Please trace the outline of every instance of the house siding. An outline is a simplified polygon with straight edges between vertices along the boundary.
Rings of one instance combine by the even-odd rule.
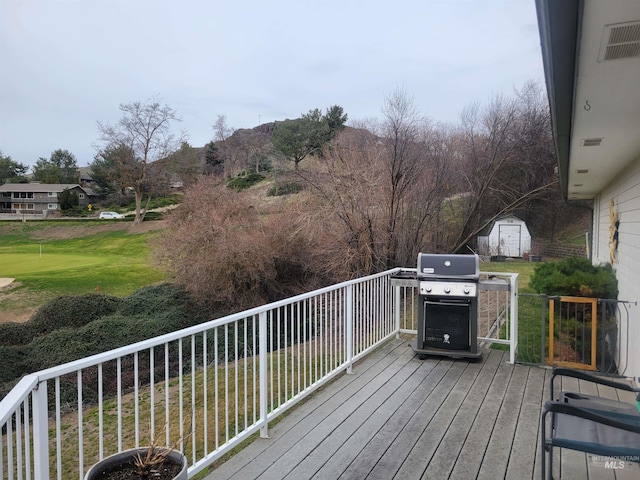
[[[614,200],[614,209],[617,213],[619,219],[617,258],[613,265],[616,272],[619,288],[619,299],[634,303],[640,300],[640,156],[607,187],[594,202],[594,227],[593,264],[610,263],[610,200]],[[624,340],[619,346],[621,355],[619,373],[629,376],[640,377],[640,350],[635,343],[640,337],[640,310],[635,305],[621,309],[620,324],[621,335]]]
[[[91,203],[90,194],[82,188],[76,185],[68,185],[31,183],[33,184],[5,184],[0,186],[0,213],[2,213],[19,216],[23,214],[37,214],[45,216],[60,209],[58,196],[61,191],[68,188],[79,196],[79,205],[84,206]],[[31,205],[34,208],[24,208],[27,204]],[[55,205],[55,209],[49,207]],[[50,197],[49,193],[54,193]]]

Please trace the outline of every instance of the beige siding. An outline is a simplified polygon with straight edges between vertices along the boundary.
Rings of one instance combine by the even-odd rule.
[[[594,203],[594,264],[608,263],[610,256],[609,232],[610,222],[610,200],[614,199],[614,208],[620,220],[617,256],[617,260],[614,264],[619,286],[619,299],[634,302],[640,301],[640,157],[604,190]],[[636,377],[640,377],[640,349],[637,345],[637,341],[640,337],[640,311],[636,305],[626,309],[622,308],[620,333],[622,337],[620,344],[621,360],[620,373]]]

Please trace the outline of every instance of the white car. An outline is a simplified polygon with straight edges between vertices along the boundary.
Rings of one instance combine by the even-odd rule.
[[[116,212],[110,211],[104,211],[106,212],[101,212],[99,216],[100,219],[116,219],[125,218],[125,216]]]

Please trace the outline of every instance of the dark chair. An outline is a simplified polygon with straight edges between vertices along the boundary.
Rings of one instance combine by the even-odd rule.
[[[552,469],[553,447],[570,449],[619,460],[639,462],[640,456],[640,389],[626,383],[600,377],[586,372],[565,368],[554,368],[550,384],[551,400],[546,403],[543,409],[541,425],[542,433],[542,478],[552,478]],[[636,393],[638,405],[575,392],[560,391],[556,398],[554,386],[554,379],[559,376],[566,376]],[[550,432],[547,432],[546,417],[551,414]]]

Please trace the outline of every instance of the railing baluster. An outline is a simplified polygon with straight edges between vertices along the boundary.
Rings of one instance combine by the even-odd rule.
[[[9,480],[14,480],[14,470],[13,437],[13,431],[12,418],[16,416],[16,424],[17,422],[17,417],[19,414],[19,406],[18,408],[11,418],[10,416],[6,424],[7,434],[7,462],[8,476]]]
[[[5,478],[4,469],[4,456],[3,451],[4,453],[3,435],[0,435],[0,478],[3,479]],[[44,478],[48,478],[45,476],[41,477]]]
[[[196,348],[195,335],[191,335],[191,427],[190,438],[192,446],[192,463],[195,463],[197,455],[196,452],[197,443],[196,426],[197,417],[196,414]]]
[[[29,396],[26,396],[24,403],[24,428],[25,450],[25,468],[26,480],[31,480],[31,448],[30,433]]]
[[[238,328],[239,320],[234,322],[234,367],[234,403],[235,409],[234,414],[235,426],[233,438],[238,435],[239,421],[239,413],[238,409],[239,401],[239,391],[238,387],[239,377],[239,341]],[[244,320],[246,324],[246,316]]]
[[[57,479],[60,480],[62,479],[62,458],[61,435],[61,417],[60,394],[61,396],[60,387],[60,377],[55,377],[55,393],[56,425],[56,455],[57,475]]]
[[[117,425],[117,436],[118,452],[122,452],[122,373],[121,358],[123,357],[118,357],[117,360]]]
[[[135,352],[133,357],[134,359],[134,367],[133,365],[134,373],[134,423],[135,445],[136,449],[140,447],[140,437],[139,414],[139,377],[138,379],[139,372],[138,363],[139,359],[138,352]]]
[[[258,388],[256,379],[257,361],[257,354],[255,350],[258,343],[256,333],[256,320],[254,315],[252,323],[252,339],[253,351],[252,358],[253,366],[252,371],[253,393],[253,407],[252,405],[253,416],[252,423],[255,424],[257,420],[257,408],[258,404],[257,397],[257,388]],[[270,386],[268,390],[272,390],[272,386]],[[272,325],[272,322],[269,323]]]
[[[229,357],[228,334],[228,324],[225,324],[225,389],[225,443],[229,441],[229,384],[228,380],[229,376]]]
[[[243,377],[245,395],[244,396],[244,429],[248,429],[248,395],[246,394],[248,385],[248,330],[247,319],[245,316],[244,323],[243,333],[244,347],[244,359],[243,363],[244,371],[244,379]]]
[[[203,356],[203,446],[205,454],[208,452],[208,425],[209,421],[208,408],[208,372],[209,368],[208,359],[208,347],[207,330],[202,332]]]
[[[149,434],[150,438],[155,439],[155,385],[155,348],[151,347],[149,350],[149,388],[150,396],[149,400],[150,410],[150,418],[149,422],[150,426],[150,430]]]
[[[99,442],[98,455],[100,461],[104,458],[104,428],[103,405],[103,365],[101,362],[98,366],[98,376],[97,380],[98,394],[98,420]]]
[[[164,427],[165,433],[165,442],[167,446],[171,445],[170,436],[170,403],[169,389],[170,369],[169,364],[170,360],[169,349],[169,342],[164,342],[164,374],[165,402],[165,423]]]
[[[84,473],[84,456],[83,433],[83,410],[82,406],[83,402],[82,387],[82,371],[80,368],[77,372],[77,402],[78,414],[77,412],[78,420],[78,450],[79,479],[82,480]]]
[[[178,407],[179,415],[179,432],[180,450],[184,453],[184,433],[183,429],[184,421],[184,408],[183,369],[183,338],[181,337],[178,341],[178,365],[179,373],[178,371],[179,385],[179,403]]]
[[[260,363],[260,377],[259,381],[260,387],[260,415],[261,423],[260,434],[262,438],[268,438],[268,419],[267,396],[267,359],[266,336],[266,312],[261,312],[259,315],[259,339],[260,343],[259,347]]]
[[[215,327],[214,330],[214,394],[215,400],[214,404],[215,434],[215,449],[217,450],[219,447],[219,377],[218,373],[219,367],[219,327]]]

